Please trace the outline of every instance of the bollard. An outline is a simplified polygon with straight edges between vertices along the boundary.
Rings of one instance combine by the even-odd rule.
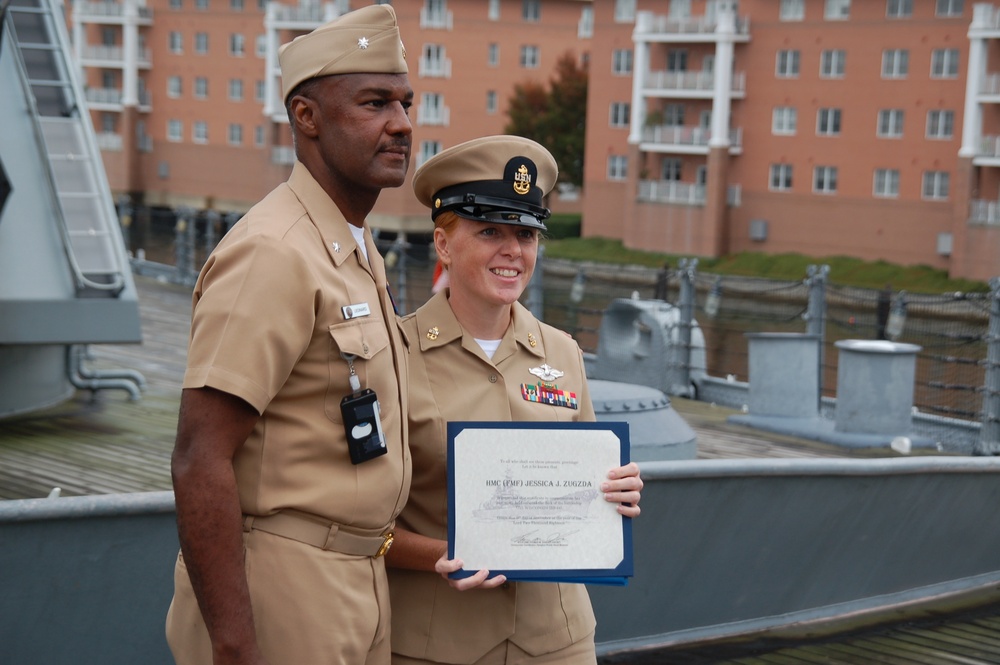
[[[922,347],[917,345],[877,340],[842,340],[834,344],[839,350],[835,428],[837,432],[889,435],[903,435],[911,432],[912,419],[916,356]]]

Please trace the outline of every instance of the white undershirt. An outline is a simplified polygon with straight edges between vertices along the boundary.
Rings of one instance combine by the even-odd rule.
[[[368,259],[367,248],[364,239],[364,231],[363,227],[358,227],[349,223],[348,226],[359,248],[366,260]]]
[[[493,356],[502,340],[501,339],[491,340],[486,340],[474,338],[476,342],[481,348],[488,358],[492,359]]]

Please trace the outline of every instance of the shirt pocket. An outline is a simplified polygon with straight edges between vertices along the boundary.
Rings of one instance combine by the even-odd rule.
[[[380,401],[382,420],[386,418],[386,407],[397,400],[398,381],[390,347],[389,334],[382,319],[363,318],[329,326],[330,343],[329,360],[329,383],[325,407],[327,417],[338,424],[343,422],[340,404],[342,399],[353,392],[350,383],[350,365],[343,355],[353,356],[353,367],[362,389],[369,388],[375,391]]]

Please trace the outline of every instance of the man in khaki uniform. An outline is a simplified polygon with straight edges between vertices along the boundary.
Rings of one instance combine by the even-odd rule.
[[[365,222],[382,188],[401,186],[408,166],[412,133],[407,113],[413,97],[393,8],[382,4],[347,14],[282,47],[279,55],[285,96],[298,159],[289,178],[249,211],[212,252],[194,289],[191,337],[172,466],[181,550],[175,573],[175,594],[167,619],[167,638],[177,663],[382,664],[389,662],[388,594],[383,555],[391,544],[393,521],[405,502],[411,477],[405,423],[407,384],[401,339],[387,285],[384,265]]]
[[[409,428],[414,474],[409,501],[399,519],[396,544],[388,556],[392,614],[393,665],[456,663],[485,665],[530,663],[595,664],[595,619],[585,587],[575,584],[507,582],[501,575],[487,579],[488,570],[456,582],[445,577],[461,563],[447,560],[446,430],[448,421],[595,421],[581,350],[570,336],[535,319],[518,301],[535,267],[539,237],[549,213],[541,198],[554,186],[558,169],[550,153],[535,142],[515,136],[496,136],[473,140],[448,149],[428,160],[414,175],[413,186],[418,199],[433,210],[435,247],[449,274],[449,285],[401,323],[409,343],[410,397]],[[612,469],[601,491],[624,515],[636,517],[642,484],[636,464]]]

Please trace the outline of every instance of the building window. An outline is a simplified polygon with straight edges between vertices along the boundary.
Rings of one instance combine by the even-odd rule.
[[[902,49],[887,49],[883,51],[882,60],[882,78],[889,79],[904,79],[908,74],[908,50]]]
[[[594,18],[593,6],[588,5],[581,7],[581,15],[578,26],[578,38],[590,38],[593,36]]]
[[[500,18],[501,5],[500,0],[489,0],[488,9],[488,16],[489,20],[494,21],[498,21]]]
[[[194,97],[198,99],[205,99],[208,95],[208,79],[204,77],[196,77],[194,84]]]
[[[243,139],[243,128],[241,124],[233,123],[228,124],[228,143],[234,146],[238,146],[242,145]]]
[[[610,108],[610,126],[613,128],[626,128],[629,126],[630,114],[630,104],[623,102],[612,102]]]
[[[442,126],[448,124],[448,111],[444,104],[443,95],[439,93],[430,93],[424,92],[421,97],[421,103],[418,113],[418,124],[423,125],[433,125]]]
[[[488,46],[488,65],[492,67],[498,66],[499,62],[499,44],[495,43],[490,43]]]
[[[774,107],[772,117],[772,133],[775,135],[795,135],[797,128],[797,110],[793,107]]]
[[[169,49],[171,53],[178,54],[183,54],[183,37],[181,33],[176,31],[171,31],[169,34]]]
[[[957,78],[958,70],[959,53],[958,49],[935,49],[932,54],[931,78]]]
[[[181,0],[169,0],[169,8],[172,10],[178,10],[182,9],[183,4]]]
[[[229,47],[230,56],[243,56],[244,54],[245,42],[244,35],[237,33],[230,34]]]
[[[242,12],[244,8],[244,0],[230,0],[230,7],[231,11]]]
[[[242,79],[230,79],[228,89],[228,95],[230,100],[235,101],[243,101],[243,83]]]
[[[674,127],[679,127],[684,125],[685,113],[685,108],[683,104],[666,104],[663,109],[663,125]]]
[[[173,98],[179,98],[182,94],[182,78],[179,76],[171,76],[168,78],[167,93],[168,97]]]
[[[208,137],[207,123],[204,121],[195,121],[192,130],[192,140],[196,143],[207,143]]]
[[[257,125],[254,129],[254,142],[256,147],[263,147],[265,142],[264,140],[265,134],[263,125]]]
[[[168,121],[167,132],[167,140],[171,142],[181,142],[183,139],[183,122],[179,120],[172,120],[174,119]]]
[[[821,57],[821,63],[820,74],[821,78],[843,78],[845,73],[846,52],[843,50],[823,50]]]
[[[800,21],[804,20],[804,0],[781,0],[779,19],[783,21]]]
[[[101,129],[102,133],[116,133],[116,120],[117,114],[107,113],[100,113],[101,121]]]
[[[814,168],[814,192],[828,194],[836,193],[837,189],[837,167],[818,166]]]
[[[195,6],[197,10],[202,11],[207,11],[209,6],[209,0],[195,0]]]
[[[540,0],[522,0],[522,17],[524,21],[531,22],[538,22],[540,19]]]
[[[636,16],[636,0],[615,0],[614,18],[615,22],[622,23],[634,23]]]
[[[940,171],[928,171],[923,174],[922,193],[922,198],[930,200],[946,200],[949,195],[949,184],[950,176],[948,172]]]
[[[688,70],[687,64],[688,62],[688,54],[687,50],[682,50],[670,49],[667,54],[667,71],[672,72],[684,72]]]
[[[445,55],[445,47],[437,44],[424,44],[423,53],[420,65],[420,72],[421,76],[434,77],[450,77],[450,64]]]
[[[633,53],[632,49],[616,49],[613,51],[612,64],[612,74],[621,76],[631,75],[633,67]]]
[[[496,113],[498,109],[498,98],[496,90],[489,90],[486,94],[486,112],[491,115]]]
[[[936,5],[936,16],[941,17],[960,17],[963,12],[963,0],[937,0]]]
[[[850,13],[850,0],[826,0],[824,17],[828,20],[848,20]]]
[[[617,181],[622,181],[627,179],[627,157],[623,155],[610,155],[608,158],[608,180]]]
[[[817,135],[822,136],[836,136],[840,134],[841,124],[841,109],[819,109],[817,113]]]
[[[266,85],[265,81],[261,80],[255,80],[255,101],[261,103],[265,102],[266,92]]]
[[[539,47],[535,46],[522,46],[521,48],[520,63],[521,67],[531,69],[538,68],[539,64]]]
[[[682,161],[678,158],[665,158],[661,164],[661,180],[666,181],[677,182],[681,181],[682,171]]]
[[[899,194],[899,186],[900,174],[898,170],[894,169],[876,169],[874,173],[873,195],[878,198],[897,198]]]
[[[255,37],[255,57],[262,58],[266,57],[267,44],[267,40],[266,35],[261,34]]]
[[[798,77],[799,73],[800,59],[800,52],[797,50],[779,50],[777,54],[776,63],[776,76],[780,78],[789,78]]]
[[[903,134],[904,111],[900,109],[883,109],[878,112],[878,117],[877,136],[881,138],[901,138]]]
[[[912,18],[913,4],[912,0],[887,0],[887,5],[886,14],[887,18]]]
[[[421,141],[417,162],[418,167],[442,150],[440,141],[432,140]]]
[[[954,112],[947,110],[930,110],[927,115],[927,120],[926,137],[929,139],[951,139],[953,136],[954,120]]]
[[[791,164],[772,164],[770,167],[769,190],[774,191],[791,191],[792,187],[792,182],[793,168]]]
[[[209,41],[208,34],[203,32],[199,32],[195,34],[195,52],[199,54],[207,54],[209,47]]]

